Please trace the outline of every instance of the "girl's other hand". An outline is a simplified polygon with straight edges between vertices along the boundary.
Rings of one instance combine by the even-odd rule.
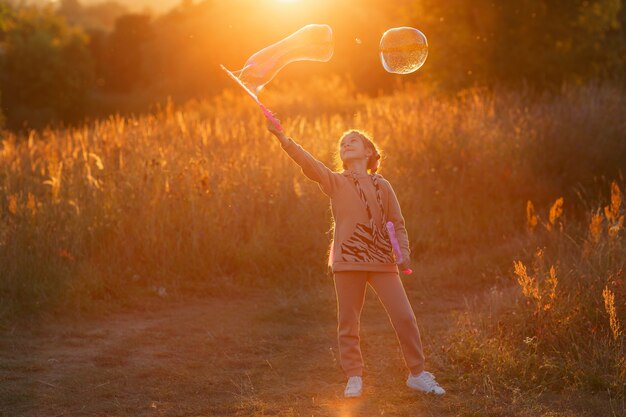
[[[410,260],[404,260],[402,263],[398,264],[398,269],[399,267],[400,271],[403,271],[411,269],[411,264]]]

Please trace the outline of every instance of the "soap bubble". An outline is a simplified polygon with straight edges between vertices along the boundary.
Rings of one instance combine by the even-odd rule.
[[[242,70],[234,72],[243,83],[254,93],[258,94],[264,86],[272,80],[283,67],[290,63],[298,61],[311,61],[326,62],[330,60],[334,51],[332,29],[329,25],[311,24],[303,27],[287,37],[253,54],[246,62]]]
[[[409,74],[419,69],[424,63],[428,54],[428,44],[425,35],[420,31],[414,28],[408,27],[389,28],[382,36],[380,43],[380,56],[382,64],[386,71],[399,74]]]

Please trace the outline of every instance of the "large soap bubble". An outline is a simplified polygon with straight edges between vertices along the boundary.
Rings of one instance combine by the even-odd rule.
[[[382,36],[380,43],[380,56],[382,64],[386,71],[399,74],[409,74],[419,69],[424,63],[428,54],[428,44],[425,35],[420,31],[414,28],[408,27],[389,28]]]
[[[243,69],[234,73],[253,93],[258,94],[265,84],[271,81],[282,68],[290,63],[298,61],[313,61],[326,62],[330,60],[333,54],[333,34],[330,26],[321,24],[310,24],[300,29],[282,40],[267,47],[253,54],[246,62]]]

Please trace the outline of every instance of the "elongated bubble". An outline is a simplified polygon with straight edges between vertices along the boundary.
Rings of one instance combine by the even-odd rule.
[[[391,73],[404,74],[408,74],[416,71],[425,63],[428,53],[428,44],[425,35],[420,31],[414,28],[407,27],[390,28],[382,35],[380,43],[380,59],[385,70]]]
[[[237,72],[238,78],[252,91],[256,94],[268,83],[272,80],[283,67],[290,63],[298,61],[311,61],[326,62],[330,60],[334,51],[332,30],[330,26],[322,24],[310,24],[302,28],[285,38],[253,54],[246,62],[243,69]]]

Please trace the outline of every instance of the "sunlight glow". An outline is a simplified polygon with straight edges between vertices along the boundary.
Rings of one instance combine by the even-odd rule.
[[[354,417],[354,415],[353,411],[355,407],[356,404],[348,402],[344,402],[340,404],[338,417]],[[359,403],[358,398],[355,403]]]

